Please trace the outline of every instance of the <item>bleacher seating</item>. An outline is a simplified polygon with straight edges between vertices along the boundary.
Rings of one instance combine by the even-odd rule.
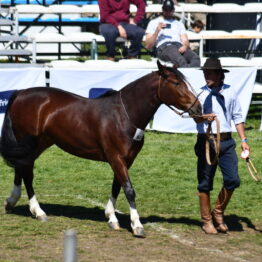
[[[96,4],[99,2],[96,0],[56,0],[1,0],[1,4],[5,6],[25,5],[42,5],[46,6],[54,4],[73,5],[84,5],[89,4],[87,5]]]
[[[65,35],[43,33],[34,35],[34,45],[37,49],[38,44],[51,43],[56,43],[60,44],[67,43],[91,43],[94,38],[97,43],[104,43],[103,37],[98,35],[93,36],[88,33],[78,33],[69,35],[64,32],[61,27],[71,25],[78,26],[82,26],[86,24],[94,24],[98,25],[99,19],[99,8],[96,0],[85,1],[73,0],[3,0],[0,4],[9,4],[14,5],[12,8],[19,24],[26,27],[20,32],[26,33],[27,28],[34,25],[39,26],[58,25],[59,33]],[[262,3],[248,3],[244,5],[241,5],[233,3],[220,3],[209,5],[196,3],[192,4],[186,3],[179,3],[176,7],[176,13],[180,13],[182,17],[184,17],[196,12],[205,13],[228,13],[249,12],[258,13],[262,12]],[[235,30],[231,32],[212,30],[207,31],[203,31],[199,34],[188,31],[189,40],[196,40],[200,41],[200,56],[204,57],[203,48],[205,40],[228,39],[262,39],[262,33],[254,30]],[[147,15],[154,13],[160,13],[162,10],[162,4],[148,4],[146,8]],[[132,5],[131,8],[131,12],[136,12],[136,7]],[[118,41],[124,42],[123,38]],[[259,64],[256,58],[256,64]]]
[[[20,36],[18,33],[18,24],[16,19],[13,19],[13,11],[8,8],[0,8],[0,34],[1,32],[0,39],[0,46],[1,44],[0,52],[0,56],[3,57],[8,57],[10,61],[11,60],[17,60],[18,57],[22,57],[32,61],[33,62],[35,62],[35,54],[33,51],[26,49],[22,46],[22,42],[24,44],[32,43],[32,39],[26,36]]]

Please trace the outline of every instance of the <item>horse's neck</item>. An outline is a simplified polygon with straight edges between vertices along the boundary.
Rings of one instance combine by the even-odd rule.
[[[152,118],[154,114],[160,105],[161,103],[158,97],[157,93],[159,82],[159,77],[157,73],[152,73],[145,76],[129,85],[125,88],[121,90],[121,94],[124,106],[129,118],[133,125],[139,128],[144,129]]]

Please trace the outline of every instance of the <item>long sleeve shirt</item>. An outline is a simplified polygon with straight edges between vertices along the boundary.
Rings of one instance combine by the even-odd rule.
[[[224,98],[224,104],[226,111],[225,112],[215,96],[212,96],[211,102],[207,99],[211,92],[211,89],[207,85],[201,88],[203,91],[199,97],[200,103],[202,104],[203,110],[210,108],[212,108],[212,113],[216,114],[220,122],[220,133],[228,132],[232,131],[231,125],[231,121],[233,121],[235,125],[242,123],[245,121],[242,114],[242,110],[239,102],[237,94],[234,89],[234,88],[229,85],[224,84],[219,92]],[[198,123],[197,126],[198,133],[206,133],[208,124],[206,121],[202,123]],[[212,129],[215,134],[216,132],[216,124],[214,120],[212,123]]]
[[[100,22],[102,23],[106,23],[111,24],[117,27],[121,22],[128,23],[129,23],[130,13],[129,8],[130,10],[130,4],[135,4],[133,5],[137,6],[137,10],[136,14],[134,18],[134,22],[137,24],[141,19],[143,19],[145,12],[145,4],[144,0],[118,0],[120,1],[112,0],[98,0],[99,7],[100,11]]]

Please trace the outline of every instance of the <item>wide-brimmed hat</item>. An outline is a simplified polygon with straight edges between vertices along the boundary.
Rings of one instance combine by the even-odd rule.
[[[176,8],[174,8],[174,4],[173,0],[165,0],[163,1],[162,10],[165,11],[172,11]]]
[[[219,59],[215,58],[208,58],[205,62],[203,67],[200,68],[200,70],[208,70],[206,69],[213,70],[220,70],[224,72],[225,73],[229,72],[229,70],[225,69],[223,69]]]

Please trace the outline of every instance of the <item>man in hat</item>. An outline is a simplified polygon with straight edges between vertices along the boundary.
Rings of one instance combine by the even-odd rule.
[[[236,93],[233,87],[224,83],[225,73],[230,72],[222,67],[219,59],[208,58],[202,68],[206,82],[205,86],[201,88],[202,92],[199,98],[202,105],[204,114],[210,114],[214,117],[208,120],[213,120],[216,115],[220,122],[220,149],[218,159],[214,165],[208,165],[206,158],[206,134],[209,123],[211,124],[214,135],[217,138],[217,129],[215,121],[211,122],[207,121],[197,123],[197,128],[198,132],[197,141],[195,147],[195,152],[198,158],[197,166],[198,188],[199,194],[200,211],[203,224],[202,228],[205,233],[210,234],[217,234],[218,232],[227,233],[228,229],[223,217],[225,209],[234,191],[240,184],[240,179],[238,173],[238,158],[235,150],[236,144],[231,134],[231,120],[233,121],[241,141],[241,149],[250,151],[245,134],[244,121],[240,104]],[[213,189],[213,180],[218,165],[223,175],[223,185],[212,213],[210,206],[210,193]],[[215,156],[214,144],[210,141],[210,152],[211,156]]]
[[[174,13],[175,9],[173,0],[164,0],[162,8],[162,16],[161,16],[150,21],[148,25],[146,30],[146,34],[145,47],[149,49],[156,47],[156,54],[158,58],[164,61],[171,62],[177,67],[200,67],[200,59],[198,55],[189,48],[189,42],[185,27],[182,23],[174,19]]]

